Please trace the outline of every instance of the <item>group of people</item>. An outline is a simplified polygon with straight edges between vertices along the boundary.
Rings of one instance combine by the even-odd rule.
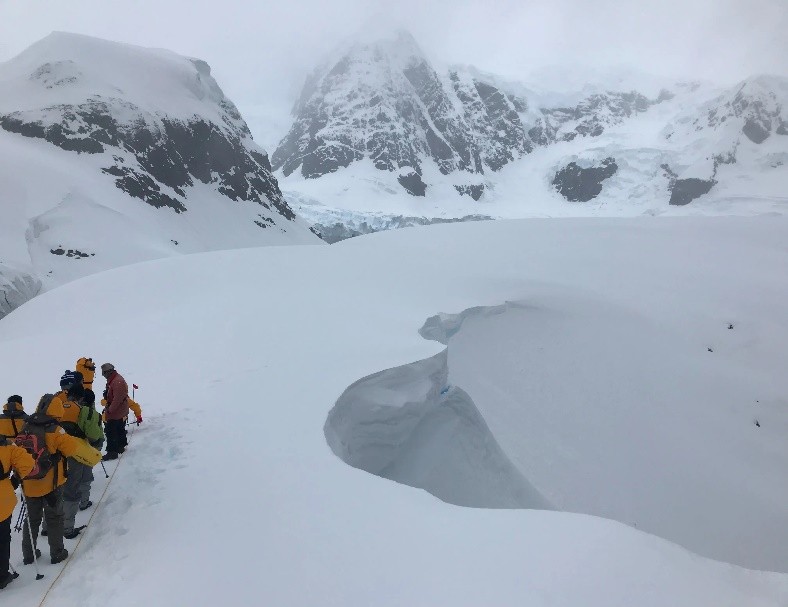
[[[92,468],[102,461],[117,459],[128,445],[126,428],[130,410],[135,414],[135,423],[142,423],[142,413],[138,404],[128,395],[128,384],[111,363],[101,364],[100,371],[107,383],[102,398],[103,413],[96,411],[96,398],[92,388],[96,368],[91,358],[83,357],[78,360],[74,371],[65,371],[60,380],[60,391],[54,394],[43,394],[31,415],[25,412],[21,395],[9,396],[0,416],[0,589],[4,588],[19,575],[10,567],[11,520],[17,501],[16,489],[21,486],[24,517],[21,527],[23,559],[25,565],[36,562],[41,555],[36,543],[39,534],[47,537],[52,565],[61,562],[69,555],[63,539],[75,539],[85,526],[76,526],[76,514],[91,507],[90,493],[93,476]],[[106,439],[106,454],[100,455]]]

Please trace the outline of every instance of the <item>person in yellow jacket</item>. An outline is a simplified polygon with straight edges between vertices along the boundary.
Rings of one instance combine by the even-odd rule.
[[[92,390],[92,386],[95,375],[95,364],[91,358],[87,357],[80,357],[76,363],[75,371],[82,374],[82,382],[84,390]]]
[[[24,425],[27,415],[23,408],[22,397],[18,395],[13,395],[8,398],[7,402],[3,407],[3,411],[0,415],[0,435],[13,438],[17,435]]]
[[[15,473],[15,479],[23,478],[28,475],[34,466],[34,460],[26,450],[2,438],[0,442],[0,589],[4,588],[17,576],[10,573],[11,520],[17,500],[14,485],[11,478],[11,472]]]
[[[139,424],[142,423],[143,419],[140,405],[136,401],[129,397],[128,400],[129,409],[133,412],[135,416],[135,420],[133,423]],[[107,402],[105,398],[102,398],[101,403],[102,407],[106,408]],[[106,422],[106,414],[104,410],[102,413],[102,420]]]
[[[60,379],[60,384],[61,390],[53,395],[51,399],[44,409],[41,409],[41,404],[37,407],[36,411],[53,417],[59,421],[63,416],[63,405],[68,399],[68,391],[77,383],[82,381],[81,375],[67,369]]]
[[[69,435],[49,416],[36,413],[29,417],[25,428],[16,439],[18,444],[25,434],[34,432],[43,433],[47,450],[54,462],[50,469],[40,478],[24,478],[22,485],[28,509],[28,515],[23,532],[23,563],[28,564],[33,562],[35,549],[38,556],[38,549],[34,546],[42,519],[46,517],[51,561],[54,565],[68,558],[68,552],[63,545],[63,508],[61,487],[66,482],[63,458],[68,457],[93,468],[101,459],[101,453],[83,440]],[[46,394],[41,398],[37,411],[46,410],[54,395]]]

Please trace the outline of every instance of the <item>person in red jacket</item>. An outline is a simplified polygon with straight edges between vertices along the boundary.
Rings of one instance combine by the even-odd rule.
[[[101,366],[101,372],[106,381],[106,398],[107,404],[104,411],[106,415],[105,433],[107,441],[107,451],[102,459],[106,461],[117,459],[119,454],[123,453],[127,444],[125,421],[129,413],[129,407],[128,386],[125,380],[115,369],[114,364],[104,362]]]

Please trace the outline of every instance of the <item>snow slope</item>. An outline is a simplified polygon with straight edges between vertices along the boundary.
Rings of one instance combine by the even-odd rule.
[[[81,354],[112,361],[138,391],[146,416],[79,546],[44,604],[55,605],[327,605],[775,606],[788,604],[788,575],[739,567],[788,571],[786,504],[788,316],[786,221],[783,217],[697,218],[523,220],[454,224],[386,232],[323,247],[276,247],[194,254],[126,266],[75,281],[37,297],[0,321],[0,385],[32,402]],[[13,564],[24,573],[2,595],[10,605],[37,605],[60,568],[44,564],[45,581],[35,583],[14,539]],[[123,297],[85,299],[85,293],[123,293]]]

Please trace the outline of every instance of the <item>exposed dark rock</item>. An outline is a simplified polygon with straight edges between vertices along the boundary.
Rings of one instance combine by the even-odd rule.
[[[688,178],[684,179],[676,179],[670,188],[671,194],[669,205],[682,206],[688,204],[693,200],[709,192],[716,183],[713,179],[707,180],[696,178]]]
[[[568,200],[574,202],[585,202],[594,198],[601,192],[603,181],[617,173],[618,167],[614,159],[609,157],[603,160],[599,167],[582,168],[573,161],[557,172],[552,182],[557,191]]]
[[[618,124],[638,113],[645,112],[652,104],[660,101],[652,102],[643,95],[634,91],[628,92],[609,92],[590,95],[574,107],[541,108],[542,119],[528,131],[531,139],[536,145],[545,145],[558,141],[571,141],[577,136],[596,137],[602,134],[607,127]],[[576,123],[572,130],[561,130],[571,127],[571,123]]]
[[[483,194],[484,190],[484,184],[472,184],[468,185],[454,185],[455,189],[462,195],[467,195],[477,201],[480,199]]]
[[[255,224],[264,229],[271,227],[275,227],[275,223],[273,219],[266,217],[262,215],[258,215],[258,220],[254,220]]]
[[[295,215],[282,196],[265,154],[244,143],[249,131],[234,106],[227,99],[219,103],[226,113],[227,123],[223,128],[197,116],[185,121],[147,114],[138,107],[119,99],[107,99],[96,96],[79,105],[59,105],[40,110],[15,112],[0,116],[0,127],[23,136],[43,139],[67,151],[97,154],[113,148],[133,154],[138,167],[123,166],[123,155],[113,154],[113,164],[103,169],[105,173],[116,177],[116,187],[158,208],[166,207],[178,212],[186,211],[184,188],[193,185],[195,180],[216,185],[219,192],[234,201],[253,201],[269,209],[272,204],[278,213],[288,220],[294,219]],[[116,118],[121,114],[138,117],[131,121]]]
[[[421,176],[415,172],[414,172],[398,176],[398,181],[403,188],[410,194],[414,196],[425,196],[427,186],[422,180]]]
[[[762,123],[751,118],[747,120],[742,128],[742,132],[752,141],[757,144],[760,144],[768,138],[770,134],[770,125]]]
[[[50,249],[50,253],[60,256],[65,255],[66,257],[77,258],[77,259],[90,257],[95,256],[95,253],[84,253],[76,249],[70,249],[66,250],[61,247],[54,249]]]

